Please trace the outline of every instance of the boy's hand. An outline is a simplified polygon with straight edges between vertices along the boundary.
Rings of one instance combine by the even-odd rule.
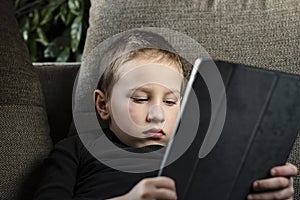
[[[153,178],[146,178],[142,180],[133,187],[130,191],[130,192],[122,196],[111,199],[112,200],[158,200],[162,199],[171,200],[176,200],[177,198],[176,192],[175,183],[171,178],[165,177],[157,177]]]
[[[293,198],[294,193],[293,182],[293,176],[297,176],[298,170],[294,165],[287,163],[286,165],[280,166],[275,167],[271,169],[271,174],[272,178],[264,179],[255,181],[253,184],[253,189],[258,192],[260,193],[250,194],[248,196],[248,200],[277,200],[281,199],[292,200]]]

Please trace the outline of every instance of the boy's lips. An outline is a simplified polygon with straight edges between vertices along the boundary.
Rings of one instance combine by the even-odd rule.
[[[150,129],[146,131],[142,132],[147,136],[147,138],[159,139],[162,138],[165,134],[163,130],[158,128],[153,128],[151,129]]]

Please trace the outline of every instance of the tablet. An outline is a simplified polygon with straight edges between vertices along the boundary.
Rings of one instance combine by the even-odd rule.
[[[159,173],[161,175],[172,177],[176,183],[178,198],[191,200],[196,199],[208,200],[229,199],[237,200],[244,199],[251,191],[252,184],[255,180],[270,177],[269,172],[272,167],[285,164],[287,158],[300,129],[300,76],[220,61],[204,61],[199,62],[200,69],[209,70],[216,66],[220,73],[225,89],[225,94],[220,93],[219,102],[216,107],[215,98],[211,93],[211,87],[208,83],[207,78],[197,71],[191,84],[198,103],[198,108],[192,103],[190,91],[185,94],[187,101],[182,112],[176,132],[167,147]],[[197,124],[196,133],[192,133],[178,127],[185,126],[185,122],[192,120],[196,109],[200,112],[200,119]],[[193,137],[191,144],[182,156],[169,164],[168,160],[172,159],[178,150],[182,148],[183,139]],[[223,123],[215,119],[223,113],[225,108],[225,115]],[[217,133],[213,128],[218,126],[223,128]],[[203,154],[203,147],[206,147],[207,151]]]

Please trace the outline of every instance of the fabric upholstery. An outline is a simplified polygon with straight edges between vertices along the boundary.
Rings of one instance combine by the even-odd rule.
[[[200,0],[159,0],[149,1],[127,0],[105,1],[107,0],[91,0],[90,18],[87,36],[83,58],[87,57],[89,54],[99,43],[115,34],[134,28],[147,27],[160,27],[169,28],[186,34],[199,42],[208,52],[213,58],[221,60],[255,66],[268,69],[300,74],[300,33],[299,29],[300,25],[300,2],[296,0],[226,0],[222,1]],[[300,158],[300,137],[298,137],[288,160],[295,164],[300,168],[299,162]],[[295,195],[296,199],[300,199],[300,180],[299,175],[295,179]]]
[[[10,0],[4,0],[0,2],[0,99],[0,158],[1,162],[0,169],[0,178],[1,176],[0,186],[1,190],[0,195],[0,199],[31,199],[39,178],[39,167],[44,157],[48,154],[51,147],[51,141],[49,135],[49,130],[45,108],[39,80],[37,75],[34,71],[30,60],[28,51],[19,31],[17,22],[14,16],[14,11]]]
[[[298,171],[300,171],[300,133],[298,133],[298,137],[297,137],[295,142],[288,159],[288,162],[295,164],[298,168]],[[300,176],[298,172],[298,175],[294,178],[295,192],[295,200],[300,199]]]
[[[300,73],[298,68],[300,64],[299,51],[300,38],[299,27],[300,23],[299,18],[300,2],[296,0],[279,1],[255,0],[234,0],[214,1],[206,0],[202,1],[198,0],[191,0],[181,1],[177,0],[155,1],[118,0],[113,2],[92,0],[90,12],[90,26],[87,37],[84,55],[85,56],[98,44],[105,39],[115,34],[132,28],[147,27],[163,27],[172,29],[186,34],[198,41],[210,54],[213,58],[222,60],[268,68]]]
[[[72,121],[72,94],[73,86],[77,73],[79,69],[80,63],[34,63],[34,68],[38,73],[42,87],[42,89],[45,99],[48,120],[50,128],[50,136],[53,142],[56,143],[67,136],[69,132],[69,128]]]

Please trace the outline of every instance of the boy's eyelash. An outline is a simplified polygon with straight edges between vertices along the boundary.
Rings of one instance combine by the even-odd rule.
[[[134,102],[144,102],[148,101],[148,98],[136,97],[131,97],[131,100],[132,98]]]
[[[141,103],[147,102],[149,99],[150,98],[142,97],[131,97],[131,98],[134,102]],[[176,105],[177,103],[177,101],[175,100],[164,100],[163,102],[170,105]]]
[[[175,105],[177,102],[178,101],[170,100],[165,100],[164,102],[168,104]]]

